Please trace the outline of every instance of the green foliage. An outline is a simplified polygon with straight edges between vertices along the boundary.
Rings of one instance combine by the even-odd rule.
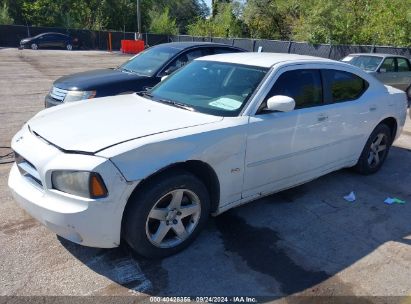
[[[411,46],[411,0],[311,0],[306,2],[306,6],[301,12],[301,17],[295,21],[295,25],[293,31],[293,38],[299,40],[305,40],[314,43],[357,44],[373,44],[386,45],[407,46]]]
[[[209,19],[200,18],[194,23],[188,26],[188,34],[195,36],[205,36],[228,37],[238,37],[242,36],[242,28],[240,20],[234,15],[234,5],[231,3],[219,3],[218,7],[218,11],[216,15]]]
[[[178,28],[176,22],[176,20],[170,17],[169,14],[169,9],[167,8],[161,13],[160,13],[154,10],[151,10],[149,14],[150,15],[151,23],[149,29],[151,33],[163,34],[176,35],[178,34]]]
[[[281,39],[286,40],[290,39],[291,31],[294,22],[299,17],[300,11],[300,2],[305,4],[305,2],[293,0],[286,1],[282,0],[272,1],[274,0],[249,0],[244,10],[243,16],[245,24],[248,26],[250,36],[254,38],[269,39]]]
[[[10,17],[9,12],[8,6],[7,3],[2,3],[4,4],[0,6],[0,24],[13,24],[14,21],[13,18]]]
[[[169,10],[169,14],[172,19],[175,19],[180,33],[185,33],[188,25],[193,23],[199,18],[204,18],[208,15],[209,11],[208,7],[203,0],[157,0],[152,2],[152,10],[159,12],[163,12],[167,9]]]
[[[403,46],[411,46],[411,0],[247,0],[212,0],[213,14],[208,20],[209,10],[203,0],[140,0],[143,32],[151,31],[164,34],[187,33],[198,36],[240,37],[244,36],[253,38],[307,41],[314,43],[353,44],[369,44]],[[0,0],[0,23],[11,23],[29,25],[92,29],[137,31],[136,10],[136,0]]]

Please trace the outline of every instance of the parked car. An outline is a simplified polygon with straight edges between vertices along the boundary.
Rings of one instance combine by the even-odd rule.
[[[11,169],[8,184],[17,202],[33,216],[57,234],[78,244],[106,248],[119,246],[122,239],[138,253],[147,257],[163,257],[180,251],[197,236],[210,214],[217,215],[233,207],[314,179],[335,170],[352,166],[365,175],[379,170],[386,158],[393,140],[401,133],[406,117],[406,97],[403,91],[387,86],[356,67],[327,59],[288,54],[251,53],[217,55],[198,58],[157,85],[150,92],[102,98],[97,102],[73,103],[41,111],[26,123],[12,140],[12,147],[16,154],[16,162]]]
[[[359,53],[357,54],[351,54],[343,58],[342,61],[357,66],[376,77],[378,79],[385,84],[395,87],[406,92],[408,100],[411,100],[411,64],[408,58],[402,56],[389,54],[367,53]]]
[[[71,37],[67,35],[60,33],[48,32],[50,33],[43,33],[33,37],[29,37],[21,40],[20,43],[20,48],[24,49],[25,48],[30,48],[34,50],[41,48],[63,48],[69,50],[73,50],[73,42]]]
[[[175,42],[156,45],[146,50],[131,58],[123,64],[114,69],[101,69],[78,73],[62,77],[55,81],[49,93],[45,99],[45,106],[50,107],[63,103],[100,97],[137,92],[142,91],[159,83],[162,77],[170,74],[194,59],[203,56],[214,54],[244,52],[242,49],[224,44],[201,42]]]

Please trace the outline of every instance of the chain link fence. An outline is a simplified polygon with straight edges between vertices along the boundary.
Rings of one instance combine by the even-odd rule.
[[[354,45],[311,44],[304,42],[269,40],[238,38],[204,37],[200,37],[185,35],[167,35],[144,33],[141,38],[145,41],[146,46],[151,46],[163,43],[172,42],[211,42],[222,43],[242,48],[248,51],[256,51],[260,50],[265,52],[289,53],[315,56],[334,59],[338,60],[351,53],[384,53],[402,55],[411,58],[411,48],[402,48],[386,46]],[[111,32],[112,50],[120,50],[122,39],[132,40],[134,37],[134,32],[106,31],[97,31],[73,29],[42,27],[30,27],[19,25],[0,25],[0,47],[18,47],[21,39],[31,36],[46,32],[57,32],[70,35],[74,39],[78,40],[77,47],[80,49],[91,49],[108,50],[109,34]]]

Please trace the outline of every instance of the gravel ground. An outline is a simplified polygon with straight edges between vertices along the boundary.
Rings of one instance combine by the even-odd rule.
[[[60,238],[39,224],[15,204],[7,187],[7,179],[11,164],[0,165],[0,296],[60,296],[64,295],[125,296],[124,301],[148,301],[150,296],[258,296],[260,301],[288,301],[306,299],[294,296],[346,296],[331,299],[346,302],[350,296],[366,296],[365,302],[407,301],[411,300],[391,296],[407,296],[411,294],[411,123],[408,118],[403,135],[396,141],[381,172],[371,176],[360,176],[348,170],[338,171],[301,186],[264,198],[211,219],[206,229],[194,243],[182,253],[160,261],[148,261],[134,256],[126,249],[99,249],[80,246]],[[0,146],[8,146],[12,136],[26,120],[43,108],[45,95],[50,88],[53,80],[65,74],[96,68],[113,67],[126,60],[129,56],[103,52],[0,49]],[[408,201],[403,205],[387,205],[382,202],[387,196],[397,197]],[[347,203],[342,197],[354,190],[358,198],[355,203]],[[0,154],[9,153],[9,149],[0,149]],[[0,297],[0,302],[15,298]]]

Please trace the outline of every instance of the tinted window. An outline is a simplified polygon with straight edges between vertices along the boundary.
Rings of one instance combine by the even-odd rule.
[[[153,76],[155,72],[159,69],[171,58],[177,54],[181,50],[166,46],[157,46],[148,49],[131,58],[125,63],[118,68],[123,69],[131,71],[142,75]]]
[[[325,101],[328,103],[332,103],[353,100],[358,98],[361,96],[368,86],[368,83],[360,77],[354,74],[347,72],[335,70],[323,70],[322,72],[325,89]]]
[[[170,74],[175,71],[182,67],[193,60],[199,57],[201,57],[208,54],[202,49],[196,49],[184,53],[180,55],[168,66],[166,70],[167,72],[164,74]]]
[[[407,72],[411,70],[408,60],[404,58],[397,58],[398,72]]]
[[[395,72],[395,62],[394,58],[386,58],[380,68],[380,71],[383,72]]]
[[[318,70],[309,70],[297,70],[284,72],[277,80],[268,95],[266,99],[276,95],[283,95],[291,97],[296,101],[296,109],[310,107],[322,104],[322,86],[320,74]]]
[[[235,53],[240,52],[240,51],[236,49],[226,48],[214,48],[214,54],[220,54],[231,53]]]

